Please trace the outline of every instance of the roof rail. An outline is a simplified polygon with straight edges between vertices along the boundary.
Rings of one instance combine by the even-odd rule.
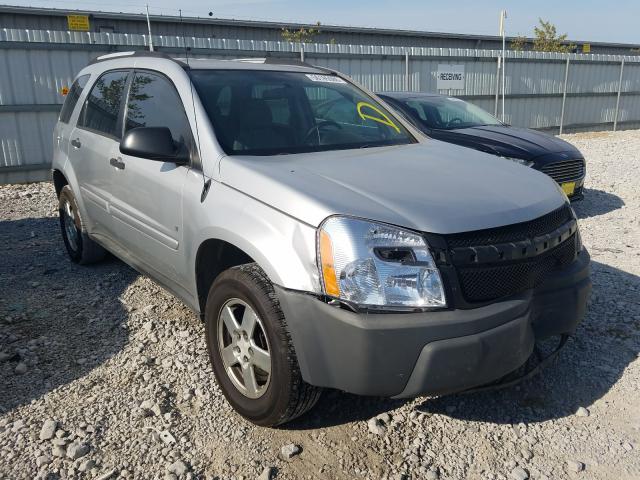
[[[104,61],[125,57],[146,57],[161,58],[173,61],[173,62],[177,63],[184,68],[189,68],[189,66],[185,63],[172,57],[167,54],[162,52],[142,50],[133,51],[117,52],[101,55],[92,60],[89,64],[90,65]]]
[[[267,64],[281,65],[304,66],[306,67],[317,68],[312,65],[297,59],[293,58],[275,57],[268,55],[264,57],[252,57],[232,59],[233,62],[247,63],[262,64],[269,65]]]
[[[323,67],[317,66],[295,58],[286,58],[282,57],[266,56],[267,57],[255,58],[243,58],[233,59],[232,61],[244,63],[252,63],[270,65],[282,65],[299,66],[311,68],[322,71],[332,75],[336,74],[333,70]]]
[[[261,57],[263,58],[238,58],[232,59],[229,61],[243,63],[248,63],[261,64],[265,63],[266,57]]]
[[[273,64],[299,66],[309,67],[312,68],[317,68],[312,65],[308,63],[298,59],[294,58],[287,58],[268,56],[264,60],[264,64]]]

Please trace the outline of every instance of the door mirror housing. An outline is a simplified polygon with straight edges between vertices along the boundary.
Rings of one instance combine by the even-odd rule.
[[[178,145],[174,142],[170,129],[166,127],[138,127],[127,131],[124,135],[120,144],[120,152],[123,154],[157,161],[170,162],[180,165],[189,163],[189,156],[187,150],[184,146]]]

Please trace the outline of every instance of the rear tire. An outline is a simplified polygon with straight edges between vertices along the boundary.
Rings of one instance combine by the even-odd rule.
[[[69,185],[65,185],[62,189],[59,196],[59,212],[62,235],[66,249],[72,261],[76,263],[85,265],[97,262],[103,259],[107,252],[98,244],[91,239],[87,233],[74,195]]]
[[[210,289],[205,310],[205,326],[208,351],[217,381],[227,400],[238,413],[255,424],[270,427],[285,423],[305,413],[315,405],[321,393],[321,389],[305,383],[301,375],[296,355],[279,302],[272,285],[266,275],[257,264],[253,263],[229,269],[219,275]]]

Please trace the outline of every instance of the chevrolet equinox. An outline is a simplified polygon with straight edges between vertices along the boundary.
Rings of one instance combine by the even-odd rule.
[[[81,71],[70,88],[54,131],[53,179],[58,197],[62,237],[71,260],[83,265],[101,260],[107,250],[173,293],[205,321],[207,346],[216,379],[232,408],[257,425],[276,426],[303,414],[315,404],[323,387],[359,394],[400,398],[453,393],[494,383],[525,365],[539,339],[572,335],[584,314],[590,289],[589,256],[581,243],[576,217],[560,187],[547,175],[487,154],[426,138],[375,96],[335,71],[294,62],[191,59],[187,61],[147,52],[121,52],[97,58]]]

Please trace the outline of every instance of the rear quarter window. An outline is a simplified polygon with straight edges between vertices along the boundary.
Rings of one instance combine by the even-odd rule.
[[[68,123],[71,117],[85,86],[90,78],[89,74],[78,77],[75,81],[74,81],[66,97],[60,112],[59,121],[63,123]]]

